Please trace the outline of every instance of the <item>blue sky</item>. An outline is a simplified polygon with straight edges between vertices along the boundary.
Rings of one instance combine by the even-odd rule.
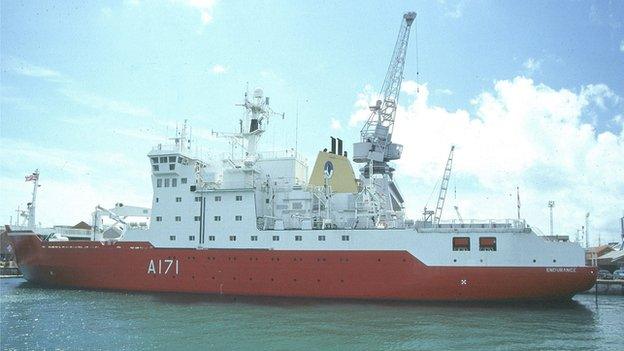
[[[412,154],[397,165],[412,215],[417,215],[441,174],[449,144],[459,144],[454,180],[464,217],[514,217],[513,205],[507,206],[516,184],[524,189],[527,220],[547,230],[547,200],[556,200],[559,231],[573,235],[586,211],[592,212],[592,227],[606,240],[615,240],[619,230],[617,220],[624,210],[624,165],[623,119],[624,100],[624,1],[569,2],[539,1],[322,2],[172,1],[149,1],[79,2],[1,2],[1,46],[2,62],[1,141],[2,219],[6,222],[17,205],[28,200],[29,186],[14,182],[37,166],[42,172],[40,220],[47,224],[83,219],[97,203],[109,205],[117,201],[149,204],[151,193],[146,152],[185,118],[190,120],[202,150],[217,153],[224,145],[209,138],[212,130],[234,130],[241,111],[233,105],[241,101],[246,85],[263,87],[275,110],[287,113],[284,120],[275,119],[264,139],[265,150],[294,146],[297,109],[299,116],[299,148],[311,159],[331,135],[338,135],[350,143],[357,140],[363,106],[381,86],[403,11],[418,11],[416,31],[412,33],[405,73],[403,130],[422,136],[412,146],[409,133],[402,136],[407,148],[426,151]],[[528,146],[486,157],[489,148],[465,137],[470,134],[497,146],[495,130],[503,125],[499,135],[509,135]],[[530,110],[518,110],[523,98],[531,99]],[[467,133],[454,135],[458,125],[465,125]],[[482,162],[483,158],[499,160],[497,164]],[[494,175],[506,174],[504,183]],[[561,162],[556,155],[571,155]],[[507,115],[493,112],[499,106]],[[442,120],[449,125],[434,128]],[[419,95],[411,89],[418,83]]]

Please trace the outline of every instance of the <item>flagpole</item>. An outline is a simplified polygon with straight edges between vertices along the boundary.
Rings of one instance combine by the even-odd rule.
[[[520,213],[520,209],[521,205],[520,204],[520,200],[519,187],[517,187],[517,218],[519,221],[521,217]]]

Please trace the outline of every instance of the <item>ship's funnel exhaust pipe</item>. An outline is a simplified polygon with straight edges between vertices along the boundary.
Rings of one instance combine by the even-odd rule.
[[[342,155],[343,153],[343,141],[339,138],[337,138],[337,153],[338,155]]]
[[[331,138],[331,152],[332,154],[336,154],[336,138],[332,137]]]

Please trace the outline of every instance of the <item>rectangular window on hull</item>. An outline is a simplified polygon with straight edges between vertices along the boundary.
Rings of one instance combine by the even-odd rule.
[[[256,236],[251,236],[251,241],[257,241],[258,239],[258,237]]]
[[[470,238],[468,237],[453,237],[452,242],[452,247],[453,251],[470,251]]]
[[[195,202],[201,202],[201,197],[196,197],[194,198]]]
[[[221,221],[221,217],[219,216],[214,216],[214,221]]]
[[[242,216],[241,215],[237,215],[236,217],[235,215],[235,220],[238,221],[242,221]]]
[[[349,235],[342,235],[342,241],[348,241],[350,240]]]
[[[170,180],[169,178],[165,178],[164,181],[164,187],[169,187],[170,185]]]
[[[162,217],[161,216],[157,216],[156,219],[157,222],[161,222],[162,221]]]
[[[177,187],[177,178],[173,178],[172,181],[172,187]]]
[[[176,216],[175,219],[176,222],[180,222],[181,220],[181,216]]]
[[[194,235],[190,235],[189,237],[189,241],[195,241],[195,236]]]
[[[273,236],[272,239],[274,241],[279,241],[279,236]]]
[[[170,237],[170,241],[175,241],[176,240],[176,236],[175,235],[171,235]]]
[[[181,202],[182,200],[182,198],[180,197],[176,197],[176,202]]]
[[[296,235],[295,237],[295,241],[302,241],[302,236],[300,235]]]
[[[482,251],[497,251],[496,238],[494,237],[480,237],[479,240],[479,250]]]
[[[236,201],[242,201],[242,196],[241,195],[237,195],[235,198]]]
[[[230,241],[236,241],[236,236],[235,235],[231,235],[229,238]]]
[[[324,235],[319,235],[318,237],[318,241],[325,241],[325,239],[326,239]]]
[[[201,217],[199,216],[194,216],[194,220],[196,221],[200,221],[201,219]]]
[[[216,202],[220,202],[221,200],[221,196],[215,196],[214,201]]]
[[[157,186],[158,188],[162,187],[162,179],[157,179]]]
[[[187,178],[181,178],[181,184],[187,184]]]
[[[215,241],[215,236],[212,236],[212,235],[208,237],[209,241]]]
[[[157,196],[155,199],[156,204],[157,203],[159,202],[159,198]]]

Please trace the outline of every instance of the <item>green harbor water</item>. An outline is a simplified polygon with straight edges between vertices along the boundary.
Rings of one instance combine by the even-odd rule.
[[[391,303],[259,298],[234,298],[197,295],[132,293],[54,289],[35,286],[20,278],[1,279],[1,314],[0,343],[2,350],[436,350],[624,350],[624,296],[600,296],[596,306],[593,295],[578,295],[571,302],[562,304],[447,304]]]

